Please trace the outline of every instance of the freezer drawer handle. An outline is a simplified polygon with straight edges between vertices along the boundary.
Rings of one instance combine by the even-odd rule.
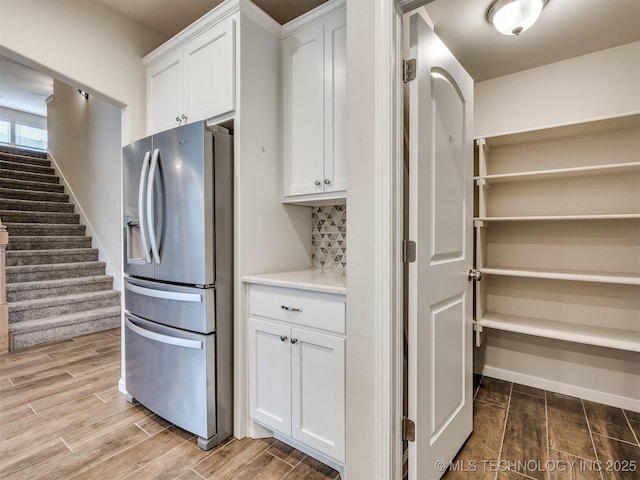
[[[126,282],[125,283],[125,288],[131,292],[146,296],[169,300],[200,303],[202,300],[202,296],[198,294],[165,291],[152,289],[143,287]]]
[[[282,305],[281,304],[281,308],[287,311],[294,312],[302,312],[302,309],[297,307],[293,307]]]
[[[144,329],[136,325],[127,318],[126,323],[127,327],[135,333],[156,342],[162,343],[174,346],[183,347],[193,349],[202,349],[202,342],[200,341],[180,338],[164,335]]]

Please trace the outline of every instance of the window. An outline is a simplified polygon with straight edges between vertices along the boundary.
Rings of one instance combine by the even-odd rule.
[[[46,129],[19,124],[15,123],[16,130],[15,141],[16,146],[36,149],[43,150],[47,150],[48,138]]]
[[[8,121],[0,120],[0,144],[10,144],[11,142],[11,123]]]

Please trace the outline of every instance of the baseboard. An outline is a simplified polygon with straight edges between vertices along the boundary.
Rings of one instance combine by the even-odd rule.
[[[474,372],[479,373],[485,376],[529,386],[584,399],[633,411],[640,411],[640,399],[624,397],[609,393],[578,386],[512,371],[486,365],[484,366],[474,366]]]
[[[345,465],[302,443],[288,436],[263,426],[258,422],[250,418],[251,430],[249,436],[252,438],[266,438],[273,437],[294,448],[337,470],[340,474],[341,480],[346,480],[345,473],[346,475]]]
[[[120,268],[114,264],[112,260],[106,253],[104,246],[84,211],[81,205],[57,163],[53,155],[48,150],[47,154],[51,162],[56,174],[60,179],[65,188],[66,193],[68,193],[71,200],[77,209],[77,212],[80,216],[80,224],[85,225],[87,230],[87,235],[90,235],[95,244],[92,243],[93,248],[97,248],[99,252],[99,260],[105,262],[106,266],[106,274],[114,277],[114,290],[121,290],[120,279]]]
[[[273,433],[273,437],[287,444],[325,464],[339,472],[341,480],[346,480],[346,469],[344,465],[310,447],[290,437],[274,431]]]
[[[118,383],[118,388],[120,393],[121,393],[127,397],[131,396],[130,395],[126,389],[126,386],[124,378],[121,378]]]

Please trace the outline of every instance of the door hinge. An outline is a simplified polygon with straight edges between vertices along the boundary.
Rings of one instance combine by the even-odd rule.
[[[407,60],[403,60],[403,82],[408,83],[416,78],[416,59],[411,59]]]
[[[402,440],[404,441],[415,442],[415,423],[410,419],[406,417],[403,417],[402,422]]]
[[[416,242],[409,240],[402,240],[402,259],[403,263],[412,263],[416,261]]]

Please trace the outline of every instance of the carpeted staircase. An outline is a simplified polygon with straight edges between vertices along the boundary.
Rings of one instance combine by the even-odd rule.
[[[105,275],[105,263],[98,261],[98,250],[91,248],[91,237],[85,236],[85,226],[79,224],[79,215],[74,213],[74,206],[69,200],[45,153],[0,146],[0,217],[9,234],[6,261],[7,300],[9,307],[9,327],[13,349],[117,327],[120,323],[120,293],[112,289],[113,278]]]

